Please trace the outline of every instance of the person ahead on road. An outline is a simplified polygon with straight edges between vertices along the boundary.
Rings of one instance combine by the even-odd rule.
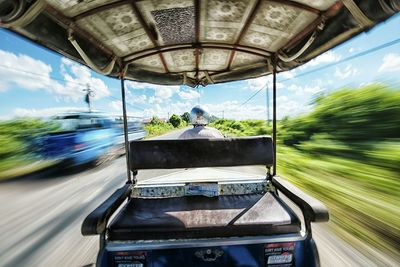
[[[224,138],[223,134],[218,130],[214,128],[205,126],[209,123],[209,113],[203,108],[198,105],[191,109],[190,116],[191,124],[193,125],[193,129],[188,129],[179,136],[179,139],[199,139],[220,138]]]

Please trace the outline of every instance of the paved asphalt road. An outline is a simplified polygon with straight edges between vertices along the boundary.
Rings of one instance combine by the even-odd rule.
[[[112,193],[116,189],[124,184],[125,178],[125,159],[122,157],[94,168],[88,167],[81,167],[77,169],[62,172],[51,170],[19,179],[0,183],[0,266],[89,266],[95,262],[98,245],[98,237],[83,237],[80,233],[80,226],[85,216]],[[319,225],[315,225],[314,234],[320,254],[322,266],[378,266],[372,262]],[[138,179],[143,180],[166,173],[166,171],[142,171]],[[163,139],[176,138],[180,132],[173,132],[162,137]],[[261,174],[263,169],[247,167],[246,171]],[[387,266],[392,263],[381,261],[381,266]]]

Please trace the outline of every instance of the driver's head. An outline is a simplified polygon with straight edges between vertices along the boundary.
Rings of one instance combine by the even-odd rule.
[[[194,107],[193,107],[190,113],[191,124],[195,126],[203,125],[207,125],[209,122],[209,114],[205,109],[198,105]]]

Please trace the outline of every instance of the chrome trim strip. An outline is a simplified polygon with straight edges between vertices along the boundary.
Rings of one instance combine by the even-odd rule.
[[[300,234],[275,235],[271,236],[241,237],[221,238],[197,239],[173,240],[150,240],[128,241],[125,242],[121,241],[108,241],[106,247],[107,251],[115,252],[115,251],[138,250],[153,250],[168,249],[208,247],[222,246],[233,245],[243,245],[264,243],[281,242],[302,241],[306,239],[308,235],[304,235]]]

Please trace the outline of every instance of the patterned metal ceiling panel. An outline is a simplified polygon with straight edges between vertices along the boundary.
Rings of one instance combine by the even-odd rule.
[[[288,42],[293,36],[303,29],[315,19],[317,18],[317,15],[307,11],[294,7],[267,1],[261,4],[261,6],[256,15],[252,25],[250,26],[243,39],[240,43],[244,45],[247,45],[265,49],[271,52],[275,52]]]
[[[102,41],[118,56],[125,56],[131,53],[144,49],[153,47],[153,44],[141,26],[130,5],[123,5],[118,7],[112,8],[84,18],[77,21],[77,23],[81,28],[94,35],[98,39]]]
[[[204,70],[215,71],[219,71],[224,70],[227,66],[230,54],[230,50],[214,49],[202,49],[202,54],[201,52],[200,60],[199,69]]]
[[[171,72],[190,71],[194,71],[195,69],[195,50],[193,49],[187,49],[183,50],[164,53],[163,54],[167,63],[168,67]]]
[[[230,22],[234,22],[241,23],[247,7],[249,1],[237,0],[226,1],[222,0],[209,0],[206,7],[207,13],[207,20],[211,21]]]
[[[192,5],[191,7],[177,8],[173,8],[167,9],[150,11],[156,23],[156,26],[161,35],[164,45],[174,44],[178,44],[191,43],[195,41],[194,11],[194,7]]]
[[[201,39],[205,39],[205,41],[223,43],[234,43],[239,30],[234,28],[213,27],[204,27],[204,33],[205,37]]]
[[[124,5],[122,6],[101,12],[100,12],[95,16],[99,16],[101,20],[103,20],[113,32],[117,36],[121,36],[125,34],[136,30],[142,28],[132,9],[130,5]]]
[[[119,0],[46,0],[48,3],[57,9],[63,12],[66,16],[73,17],[84,12],[102,5],[110,3],[116,2]]]
[[[231,68],[233,69],[243,67],[260,63],[265,63],[266,61],[266,59],[260,56],[253,55],[248,53],[240,52],[236,52],[234,58],[232,62]]]
[[[321,10],[325,10],[327,9],[334,4],[337,0],[292,0],[292,1],[304,4],[317,9]]]
[[[200,38],[200,41],[224,43],[232,44],[236,42],[237,38],[240,33],[240,29],[242,28],[251,9],[254,0],[233,0],[229,1],[219,0],[209,0],[207,1],[201,1],[201,9],[200,13],[201,17]]]
[[[192,43],[194,39],[194,0],[149,0],[147,1],[138,1],[135,3],[146,22],[148,26],[156,31],[157,38],[156,42],[160,45],[165,45],[187,43]]]
[[[241,44],[256,47],[270,51],[274,51],[274,48],[271,48],[271,45],[279,38],[281,38],[277,35],[273,35],[257,31],[252,30],[248,30],[245,36],[241,42]]]
[[[268,28],[274,29],[280,31],[285,32],[292,23],[296,18],[303,10],[296,8],[280,4],[274,2],[270,2],[264,1],[261,5],[255,18],[253,24]]]
[[[148,57],[137,60],[132,63],[132,65],[145,70],[152,71],[160,73],[164,73],[165,71],[163,67],[163,65],[160,59],[159,55],[154,55]]]

